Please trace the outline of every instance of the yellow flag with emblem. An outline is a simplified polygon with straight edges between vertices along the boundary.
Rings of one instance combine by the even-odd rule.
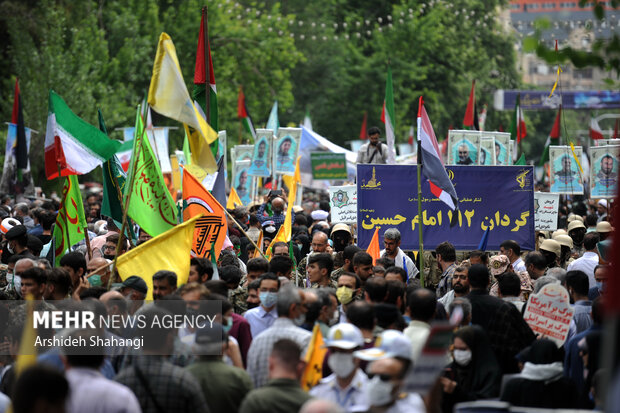
[[[198,215],[129,251],[117,258],[116,265],[122,281],[134,274],[144,280],[148,288],[146,300],[153,300],[153,274],[160,270],[167,270],[175,272],[177,276],[177,287],[187,283],[190,267],[190,253],[193,242],[193,237],[196,221],[203,215]]]
[[[228,197],[226,208],[229,209],[233,209],[239,206],[243,205],[243,204],[238,195],[234,187],[233,188],[231,184],[231,188],[230,193]]]
[[[327,352],[321,332],[318,323],[316,323],[313,329],[311,338],[305,359],[306,365],[302,378],[301,384],[303,389],[306,391],[317,385],[322,378],[323,374],[322,369],[324,359]]]

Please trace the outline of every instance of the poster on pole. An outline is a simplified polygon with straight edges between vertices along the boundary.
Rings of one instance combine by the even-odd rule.
[[[577,160],[582,158],[582,147],[576,146],[574,155],[570,146],[550,146],[549,153],[551,169],[551,180],[550,192],[554,193],[569,194],[584,194],[583,178],[581,174]]]
[[[248,170],[249,175],[265,177],[271,176],[271,153],[273,137],[273,131],[270,129],[256,129],[256,143],[254,146],[253,154],[251,164]]]
[[[243,205],[248,205],[251,203],[252,195],[252,180],[248,173],[251,161],[247,160],[237,161],[233,164],[231,187],[234,187]]]
[[[476,165],[478,162],[478,156],[480,144],[480,131],[458,130],[450,130],[448,140],[448,165]]]
[[[547,284],[536,294],[530,295],[524,315],[524,319],[528,324],[534,333],[540,338],[546,338],[555,342],[558,347],[562,346],[566,340],[569,330],[569,325],[574,313],[574,309],[570,304],[569,296],[567,291],[560,283],[555,284]]]
[[[617,191],[617,187],[619,164],[620,146],[599,146],[590,148],[590,157],[591,161],[590,174],[590,193],[592,198],[615,198]]]
[[[534,199],[535,229],[538,231],[553,231],[557,230],[559,203],[559,194],[540,192],[534,192]]]
[[[512,165],[512,157],[511,153],[513,144],[510,138],[510,133],[500,132],[491,132],[495,140],[495,155],[496,161],[495,165],[499,166],[508,165]]]
[[[332,223],[345,223],[349,224],[357,222],[357,185],[347,185],[345,186],[332,186],[328,189],[331,209],[331,219]]]
[[[496,163],[495,140],[493,136],[490,137],[482,135],[480,141],[479,165],[488,166],[495,165]]]
[[[237,145],[231,148],[231,159],[233,163],[237,161],[245,161],[243,160],[251,161],[254,148],[254,145]]]
[[[299,151],[299,146],[301,138],[301,128],[279,128],[274,145],[274,158],[273,162],[275,166],[275,170],[276,174],[285,175],[294,175],[295,169],[295,161],[297,158]]]

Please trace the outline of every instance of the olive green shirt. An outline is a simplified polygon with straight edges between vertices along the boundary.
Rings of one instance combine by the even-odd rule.
[[[290,379],[272,379],[264,387],[251,391],[242,402],[239,413],[285,413],[298,412],[304,403],[312,397],[304,391],[303,391],[298,381]]]

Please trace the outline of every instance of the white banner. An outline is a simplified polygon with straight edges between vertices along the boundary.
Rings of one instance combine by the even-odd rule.
[[[535,225],[535,230],[546,231],[555,231],[557,228],[559,201],[559,194],[540,192],[534,192],[534,199]]]
[[[329,191],[331,212],[331,221],[334,223],[357,223],[357,185],[349,185],[345,186],[330,186]]]

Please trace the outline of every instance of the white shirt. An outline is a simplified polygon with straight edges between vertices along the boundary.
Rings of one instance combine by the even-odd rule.
[[[599,263],[599,257],[597,253],[591,252],[585,252],[582,257],[577,259],[567,266],[567,271],[580,270],[587,274],[589,279],[589,288],[594,287],[596,282],[594,276],[594,269]]]
[[[324,378],[313,388],[308,392],[311,396],[322,399],[331,401],[339,405],[346,411],[351,411],[352,406],[362,406],[369,407],[366,386],[368,379],[365,373],[358,367],[355,375],[349,386],[343,389],[338,385],[336,375],[332,373],[329,377]]]
[[[71,413],[89,412],[96,413],[141,413],[141,408],[139,402],[133,392],[127,387],[119,383],[106,379],[101,373],[93,369],[76,367],[66,370],[66,377],[69,383],[71,391],[66,403],[66,412]]]
[[[411,341],[412,345],[412,350],[411,354],[412,360],[415,362],[420,355],[423,348],[430,333],[431,328],[429,324],[427,323],[415,320],[412,320],[407,328],[403,332],[406,337]]]
[[[411,259],[398,247],[398,251],[396,256],[394,260],[395,262],[395,266],[406,269],[408,274],[409,280],[415,278],[419,272],[419,271]],[[380,251],[380,257],[384,257],[385,253],[385,249]],[[406,263],[406,268],[403,265],[403,258]]]
[[[523,272],[527,272],[525,264],[521,257],[518,257],[512,264],[512,265],[514,272],[519,272],[519,271]]]
[[[455,293],[454,290],[450,290],[442,297],[438,299],[438,303],[439,302],[443,305],[445,310],[448,311],[448,309],[450,305],[453,301],[455,297]]]

